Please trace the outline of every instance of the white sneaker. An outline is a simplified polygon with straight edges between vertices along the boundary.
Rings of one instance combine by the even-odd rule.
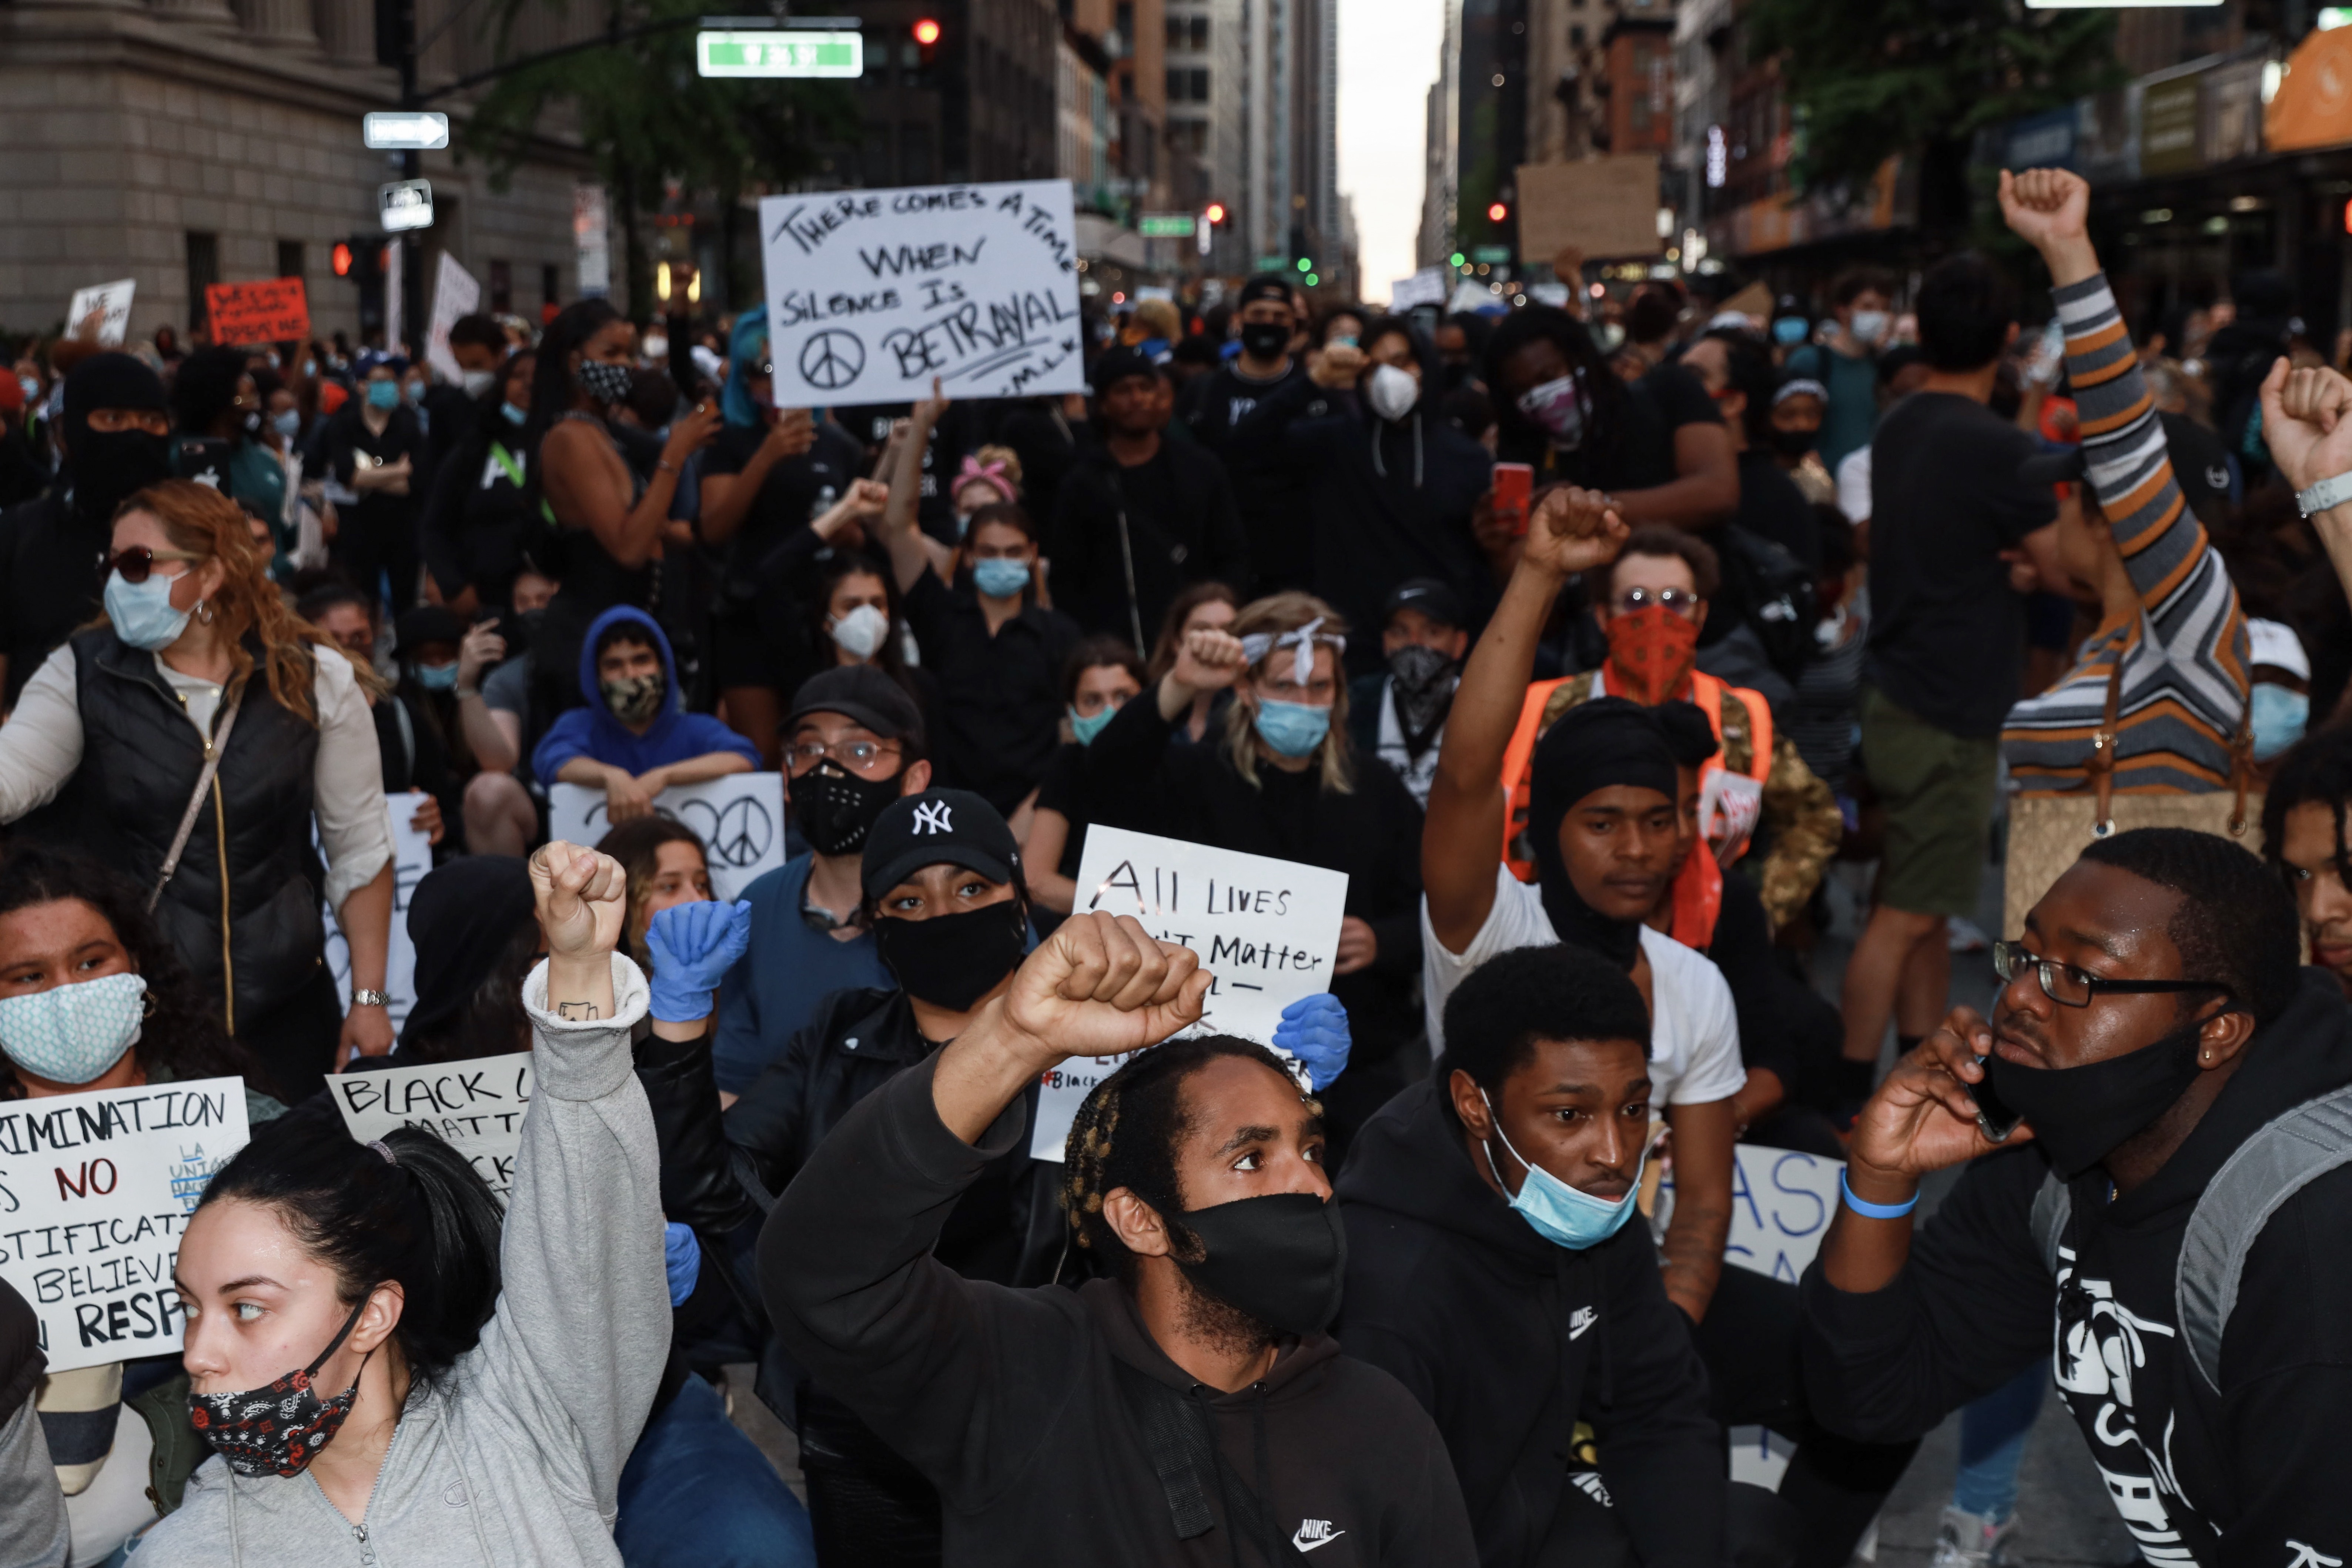
[[[1942,1510],[1931,1568],[2009,1568],[2019,1523],[2015,1515],[1996,1525],[1980,1516],[1948,1506]]]
[[[1987,951],[1991,941],[1976,923],[1963,917],[1949,917],[1948,922],[1948,944],[1949,952],[1963,953]]]

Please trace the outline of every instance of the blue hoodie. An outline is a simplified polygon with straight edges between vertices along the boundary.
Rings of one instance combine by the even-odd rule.
[[[735,752],[757,768],[760,759],[752,743],[711,716],[682,710],[671,647],[658,625],[643,611],[624,605],[605,611],[591,623],[582,642],[578,674],[582,690],[592,695],[590,704],[561,714],[537,746],[532,756],[533,771],[542,786],[551,786],[563,764],[580,756],[637,774],[663,765],[719,752]],[[606,628],[624,621],[637,626],[659,655],[667,681],[663,710],[642,736],[634,733],[615,719],[601,700],[595,651]]]

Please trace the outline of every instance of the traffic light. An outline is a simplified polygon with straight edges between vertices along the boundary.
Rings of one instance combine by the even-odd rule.
[[[942,24],[936,18],[926,16],[916,21],[911,26],[910,34],[918,48],[919,67],[927,69],[935,64],[939,45],[943,35]]]
[[[1497,201],[1488,205],[1487,216],[1490,221],[1500,224],[1508,217],[1508,208],[1503,202]]]
[[[335,243],[330,253],[334,276],[345,279],[364,288],[380,281],[384,239],[381,235],[356,235]]]
[[[337,278],[345,278],[351,274],[354,262],[352,247],[348,241],[337,241],[331,248],[331,257],[332,271]]]
[[[1213,226],[1223,224],[1227,216],[1227,210],[1222,203],[1213,202],[1206,206],[1203,215],[1208,224]]]
[[[1314,270],[1314,264],[1311,258],[1302,256],[1297,259],[1296,264],[1297,270],[1302,274],[1310,273]]]

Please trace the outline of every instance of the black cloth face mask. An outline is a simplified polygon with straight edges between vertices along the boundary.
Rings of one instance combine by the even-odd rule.
[[[1244,350],[1254,357],[1266,359],[1283,355],[1291,337],[1290,328],[1271,322],[1244,322],[1241,328],[1240,339]]]
[[[815,853],[830,857],[845,855],[861,849],[879,815],[902,794],[902,776],[895,773],[885,780],[869,780],[822,761],[818,765],[789,781],[790,805],[798,819],[803,836]]]
[[[173,477],[168,439],[134,428],[103,434],[85,427],[71,437],[65,465],[73,483],[73,504],[79,516],[88,521],[110,521],[121,503],[139,491]]]
[[[914,998],[952,1012],[962,1012],[1019,966],[1026,948],[1026,921],[1023,901],[1017,898],[1000,904],[917,921],[884,916],[872,921],[879,956],[904,990]]]
[[[257,1390],[188,1395],[191,1426],[237,1475],[251,1477],[268,1473],[290,1478],[300,1474],[339,1431],[356,1400],[357,1380],[341,1394],[322,1401],[310,1381],[354,1328],[370,1298],[363,1296],[327,1346],[311,1363]]]
[[[1181,1221],[1200,1241],[1206,1255],[1198,1262],[1175,1261],[1198,1289],[1282,1334],[1301,1336],[1323,1331],[1336,1316],[1341,1302],[1347,1252],[1343,1220],[1337,1205],[1310,1194],[1278,1194],[1231,1202],[1181,1214]]]
[[[2179,1100],[2200,1075],[2199,1047],[2203,1020],[2193,1020],[2143,1048],[2116,1058],[2067,1068],[2038,1068],[2018,1066],[1994,1053],[1984,1063],[1993,1092],[2027,1121],[2061,1179],[2071,1182],[2095,1165],[2119,1145],[2147,1127]]]
[[[1416,757],[1425,749],[1445,720],[1458,681],[1459,663],[1437,650],[1422,644],[1407,644],[1388,658],[1394,701],[1408,752]]]

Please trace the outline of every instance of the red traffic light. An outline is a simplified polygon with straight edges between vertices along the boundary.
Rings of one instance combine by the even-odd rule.
[[[927,47],[935,45],[940,39],[942,30],[940,22],[929,17],[925,17],[914,22],[911,34],[918,44]]]
[[[353,267],[353,257],[351,246],[345,242],[336,242],[331,248],[331,266],[334,276],[341,278],[350,276]]]
[[[1498,201],[1491,205],[1486,211],[1490,221],[1500,223],[1507,217],[1508,210],[1506,205]]]
[[[1207,222],[1212,226],[1220,225],[1225,221],[1227,215],[1226,209],[1223,204],[1212,202],[1206,208],[1204,214]]]

